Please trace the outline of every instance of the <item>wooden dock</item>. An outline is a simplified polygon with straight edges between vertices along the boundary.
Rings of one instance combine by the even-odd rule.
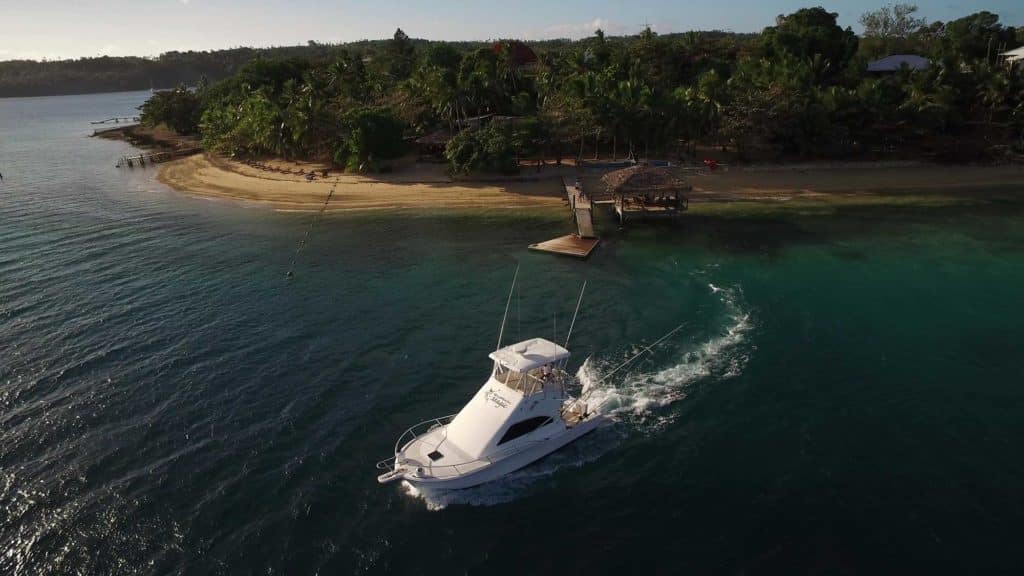
[[[134,122],[136,123],[140,121],[140,116],[132,116],[130,117],[114,117],[103,120],[97,121],[92,121],[89,123],[95,125],[100,124],[113,123],[130,122]]]
[[[528,249],[583,258],[587,258],[600,242],[595,238],[581,238],[575,233],[539,243],[530,245]]]
[[[595,234],[593,222],[593,204],[590,198],[586,195],[578,182],[570,186],[563,182],[569,208],[577,227],[577,233],[564,236],[540,243],[530,245],[529,249],[540,251],[583,258],[587,258],[600,242]]]
[[[631,197],[617,196],[615,200],[615,211],[622,225],[629,219],[641,218],[645,219],[666,218],[676,218],[688,209],[688,200],[684,197],[661,198],[652,200],[639,196]]]
[[[578,229],[578,237],[585,239],[590,239],[595,238],[593,222],[593,205],[589,196],[585,195],[581,185],[574,184],[573,186],[565,185],[568,202]]]
[[[202,148],[197,147],[181,150],[153,152],[122,156],[114,166],[120,168],[124,167],[133,168],[136,166],[143,167],[147,164],[155,164],[198,153],[202,151]]]
[[[93,130],[92,136],[98,136],[106,133],[122,131],[126,129],[134,126],[138,126],[138,123],[131,123],[114,127],[102,128],[97,128]]]

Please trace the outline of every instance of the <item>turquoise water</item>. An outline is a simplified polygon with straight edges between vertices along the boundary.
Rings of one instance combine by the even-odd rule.
[[[962,209],[850,209],[829,217],[689,218],[682,228],[603,229],[607,241],[587,263],[526,252],[525,246],[569,228],[564,216],[351,214],[324,218],[288,282],[283,274],[310,217],[184,197],[154,182],[152,171],[113,168],[126,144],[87,138],[89,120],[131,114],[146,93],[0,100],[0,490],[0,574],[415,574],[1020,572],[1024,565],[1016,551],[1024,509],[1024,373],[1021,295],[1024,291],[1024,206],[1002,202]],[[685,329],[625,374],[617,374],[595,394],[615,424],[503,481],[464,492],[427,496],[376,483],[374,466],[409,424],[456,411],[485,379],[508,284],[518,263],[522,280],[510,314],[509,337],[564,335],[580,284],[590,282],[571,348],[583,378],[596,379],[618,361],[684,321]]]

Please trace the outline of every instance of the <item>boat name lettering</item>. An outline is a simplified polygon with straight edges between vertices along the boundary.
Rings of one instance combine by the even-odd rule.
[[[509,404],[509,400],[500,395],[492,389],[489,389],[485,395],[485,399],[493,403],[497,406],[502,408],[506,408]]]

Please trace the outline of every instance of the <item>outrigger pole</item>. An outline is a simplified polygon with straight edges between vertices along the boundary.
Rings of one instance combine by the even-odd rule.
[[[509,309],[514,290],[519,269],[518,263],[515,271],[512,284],[507,301],[499,333],[496,351],[501,348],[501,343]]]
[[[582,400],[595,390],[597,386],[606,380],[615,373],[641,356],[651,351],[656,346],[673,335],[684,327],[686,323],[684,322],[679,325],[653,343],[649,345],[636,354],[619,365],[592,385],[588,387],[587,391],[579,398]]]
[[[577,317],[584,293],[587,283],[588,282],[584,281],[578,300],[567,336],[564,347],[567,348],[574,326]]]

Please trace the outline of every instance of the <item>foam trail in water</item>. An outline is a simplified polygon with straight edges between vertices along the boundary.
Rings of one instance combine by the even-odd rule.
[[[725,306],[730,323],[720,334],[684,352],[681,362],[655,372],[630,373],[617,382],[613,380],[598,383],[601,379],[604,371],[612,368],[611,363],[588,358],[577,373],[585,392],[596,386],[590,393],[588,404],[599,412],[615,419],[631,417],[646,421],[656,409],[666,406],[685,397],[687,387],[697,380],[715,374],[723,378],[735,376],[741,371],[747,357],[732,351],[743,340],[751,325],[750,315],[739,305],[740,293],[739,288],[722,288],[709,283],[710,290],[717,295]],[[655,417],[656,423],[665,423],[667,417]]]
[[[598,384],[605,372],[614,369],[613,361],[586,359],[577,374],[585,392],[596,386],[590,393],[588,405],[614,420],[631,420],[647,426],[652,423],[657,428],[671,421],[671,416],[657,415],[656,410],[684,398],[688,385],[712,374],[724,378],[736,376],[742,369],[747,357],[733,351],[752,326],[750,316],[740,304],[741,292],[739,288],[722,288],[709,283],[708,287],[724,304],[729,323],[720,334],[683,352],[681,362],[654,372],[629,374],[621,379],[613,378]],[[521,498],[537,481],[550,476],[563,467],[578,467],[594,460],[613,448],[629,432],[620,427],[605,427],[561,449],[539,462],[517,471],[499,480],[468,489],[448,491],[419,489],[403,480],[402,488],[409,495],[423,500],[429,510],[441,510],[452,504],[464,504],[482,506],[495,505]]]

